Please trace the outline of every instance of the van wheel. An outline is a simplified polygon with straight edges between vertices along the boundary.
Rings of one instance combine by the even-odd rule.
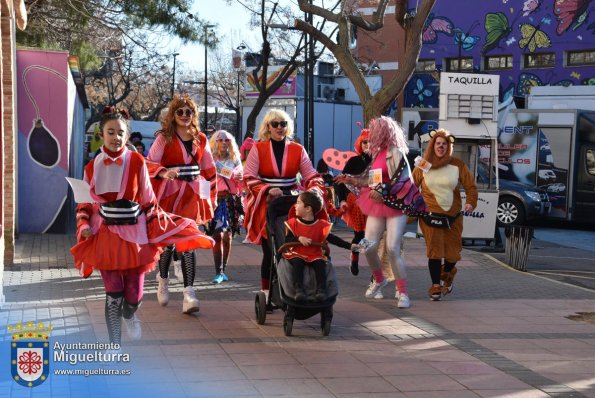
[[[500,226],[521,225],[525,223],[525,213],[524,208],[521,202],[517,199],[510,197],[501,197],[499,201],[497,209],[497,221]]]

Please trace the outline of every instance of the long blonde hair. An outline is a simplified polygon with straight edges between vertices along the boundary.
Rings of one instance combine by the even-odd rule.
[[[217,142],[218,139],[230,139],[230,147],[229,160],[233,161],[234,165],[238,165],[241,161],[238,146],[233,135],[228,132],[224,130],[219,130],[213,133],[209,141],[210,146],[212,154],[214,160],[223,160],[219,155],[219,145]]]
[[[269,129],[269,123],[275,119],[281,119],[287,121],[287,126],[285,130],[285,137],[291,139],[293,136],[293,122],[289,115],[283,110],[279,109],[270,109],[264,117],[259,128],[258,135],[258,141],[264,141],[269,140],[271,136]]]
[[[192,129],[191,127],[190,133],[193,137],[194,141],[199,141],[200,134],[199,123],[198,125],[199,112],[195,102],[188,94],[183,94],[179,95],[175,95],[168,105],[167,112],[163,115],[161,123],[161,130],[156,133],[161,134],[165,137],[167,142],[171,142],[176,133],[176,129],[177,125],[175,119],[175,112],[180,108],[187,106],[193,111],[191,122]]]

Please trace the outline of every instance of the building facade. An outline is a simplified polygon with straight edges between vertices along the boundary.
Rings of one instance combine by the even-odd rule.
[[[500,101],[511,95],[523,97],[529,93],[532,86],[549,86],[595,85],[595,23],[587,15],[592,11],[591,0],[518,0],[514,1],[496,0],[478,2],[471,0],[438,0],[435,5],[423,31],[423,45],[415,73],[407,85],[405,92],[405,107],[438,107],[436,71],[500,74]]]
[[[595,2],[588,0],[437,0],[424,28],[422,38],[423,44],[416,70],[406,87],[403,97],[403,107],[438,107],[438,81],[439,72],[487,73],[500,75],[500,101],[509,96],[525,96],[533,86],[562,85],[595,85],[595,22],[589,16],[595,9]],[[354,55],[369,66],[375,61],[380,65],[380,70],[369,72],[383,74],[384,81],[391,76],[389,69],[383,70],[382,65],[394,65],[407,54],[401,29],[394,25],[394,0],[387,7],[384,27],[376,33],[358,32]],[[363,1],[359,7],[363,16],[371,15],[374,6]],[[408,13],[414,15],[417,0],[408,0]]]

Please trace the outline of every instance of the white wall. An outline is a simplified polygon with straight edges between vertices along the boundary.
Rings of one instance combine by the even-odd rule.
[[[571,86],[567,87],[559,86],[536,86],[531,89],[531,93],[527,97],[527,107],[530,109],[574,109],[595,110],[595,86]]]

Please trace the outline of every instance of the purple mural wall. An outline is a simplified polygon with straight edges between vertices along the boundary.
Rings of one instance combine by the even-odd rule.
[[[438,0],[435,5],[423,31],[423,47],[419,58],[427,67],[427,73],[416,72],[409,81],[405,93],[405,107],[438,107],[438,86],[431,73],[433,60],[437,70],[457,72],[459,64],[463,67],[471,67],[474,71],[500,75],[501,100],[510,95],[525,96],[532,86],[551,85],[595,85],[595,3],[591,0]],[[485,65],[491,61],[492,66]],[[471,71],[462,69],[466,73]]]
[[[68,175],[68,158],[73,114],[72,103],[74,88],[68,64],[68,54],[64,52],[25,50],[17,50],[18,130],[18,227],[20,232],[64,232],[64,224],[65,204],[68,192],[64,177]]]

